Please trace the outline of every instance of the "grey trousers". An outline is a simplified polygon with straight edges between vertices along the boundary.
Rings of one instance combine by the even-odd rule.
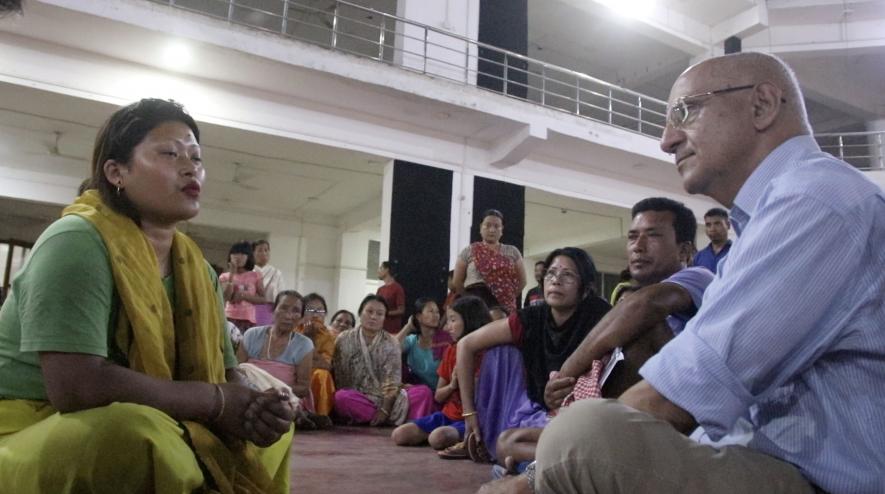
[[[578,402],[563,410],[545,429],[541,436],[536,455],[536,493],[680,493],[814,494],[815,490],[794,465],[742,446],[713,447],[699,444],[680,433],[669,424],[613,400],[589,399]]]

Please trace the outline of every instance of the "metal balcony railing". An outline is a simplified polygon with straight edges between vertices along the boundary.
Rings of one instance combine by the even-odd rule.
[[[222,19],[232,24],[250,27],[418,72],[485,89],[561,111],[602,122],[654,138],[661,137],[666,120],[666,102],[609,83],[582,73],[505,50],[436,28],[342,0],[148,0]],[[883,170],[883,143],[885,132],[820,134],[815,136],[824,150],[863,170]]]
[[[581,73],[505,50],[439,29],[342,0],[148,0],[208,15],[236,24],[271,32],[287,37],[386,63],[406,69],[475,86],[565,112],[599,121],[655,138],[660,137],[665,123],[666,102],[606,82]]]
[[[862,170],[885,170],[885,136],[885,132],[852,132],[848,133],[828,133],[814,134],[822,150],[835,156]]]

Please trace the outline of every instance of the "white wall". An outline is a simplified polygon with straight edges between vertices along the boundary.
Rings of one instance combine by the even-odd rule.
[[[443,33],[422,28],[411,24],[400,23],[397,27],[395,46],[397,51],[395,57],[396,63],[419,71],[474,85],[476,80],[477,54],[475,46]],[[479,18],[479,0],[450,0],[429,2],[425,0],[398,0],[397,5],[397,16],[448,32],[472,39],[477,39]],[[425,52],[428,60],[424,59]]]
[[[330,302],[330,310],[346,309],[356,313],[359,305],[366,294],[375,292],[382,283],[374,276],[375,272],[366,273],[369,240],[380,241],[381,231],[345,231],[340,234],[340,250],[339,265],[337,271],[337,301],[333,308]]]

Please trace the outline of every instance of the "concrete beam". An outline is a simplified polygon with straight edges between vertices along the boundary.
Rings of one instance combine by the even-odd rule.
[[[646,72],[638,72],[620,79],[619,83],[624,87],[634,89],[655,81],[662,77],[675,72],[683,70],[688,67],[689,61],[687,58],[670,61],[655,67],[650,70],[646,67]]]
[[[339,215],[337,225],[346,231],[380,230],[381,221],[380,216],[382,208],[382,202],[381,197],[376,197],[359,205],[347,212]]]
[[[63,205],[70,204],[76,196],[76,191],[82,179],[49,173],[29,171],[17,168],[0,167],[0,196],[8,197],[17,199]]]
[[[522,126],[519,130],[499,140],[489,152],[490,162],[493,166],[501,168],[513,166],[519,163],[527,157],[534,149],[547,140],[547,128],[535,125],[530,123]]]
[[[800,8],[837,5],[838,6],[842,6],[844,2],[837,0],[767,0],[768,9],[781,9]],[[881,0],[851,0],[851,4],[874,3],[882,2]]]
[[[761,31],[769,26],[768,10],[765,4],[757,4],[757,5],[711,27],[711,39],[712,43],[717,44],[732,36],[735,36],[742,39]]]
[[[778,54],[810,52],[818,53],[832,51],[859,52],[885,46],[885,19],[872,19],[874,20],[854,21],[846,23],[836,22],[822,24],[774,25],[744,39],[744,48]]]

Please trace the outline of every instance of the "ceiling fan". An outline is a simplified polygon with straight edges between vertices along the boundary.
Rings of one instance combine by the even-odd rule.
[[[41,139],[41,147],[46,151],[26,151],[22,153],[23,155],[49,157],[54,158],[61,158],[71,160],[84,161],[88,161],[89,157],[78,156],[64,152],[60,146],[60,142],[65,133],[61,131],[56,130],[51,132],[51,137],[48,139]]]
[[[258,174],[253,172],[243,171],[247,166],[240,162],[234,161],[234,172],[232,180],[232,183],[244,189],[251,191],[256,191],[260,189],[257,186],[248,184],[248,181],[257,176]]]

